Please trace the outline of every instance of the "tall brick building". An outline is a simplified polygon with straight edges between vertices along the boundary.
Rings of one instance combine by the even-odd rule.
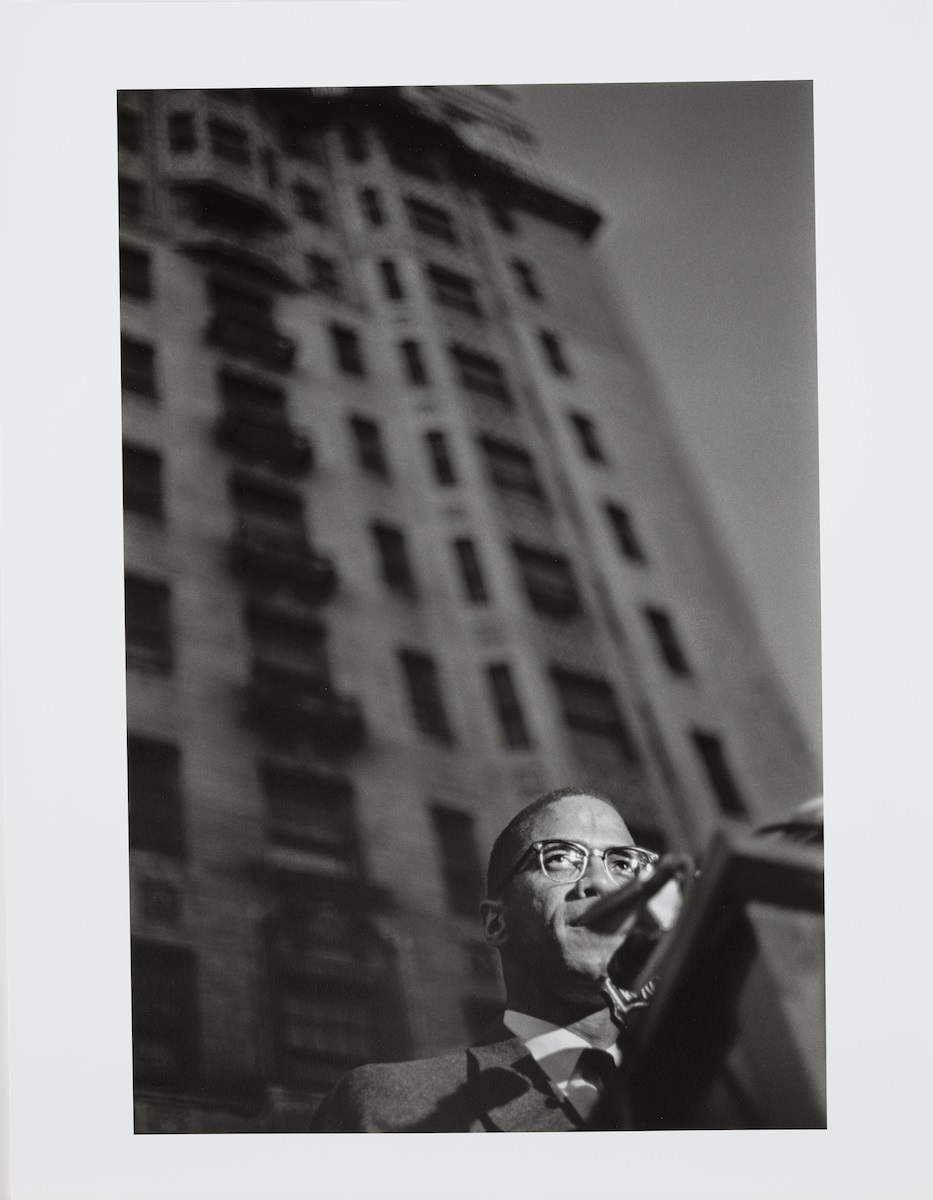
[[[481,87],[120,93],[119,112],[129,780],[137,1126],[138,1131],[300,1130],[329,1084],[356,1062],[419,1056],[463,1044],[498,1007],[501,986],[475,916],[485,858],[496,832],[526,799],[551,786],[580,781],[613,794],[639,843],[702,850],[722,816],[758,823],[819,791],[819,774],[767,660],[750,613],[697,498],[649,376],[611,301],[597,253],[600,214],[570,187],[548,175],[506,89]]]

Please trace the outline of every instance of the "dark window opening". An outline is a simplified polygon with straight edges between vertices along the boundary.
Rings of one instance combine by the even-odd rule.
[[[151,262],[149,254],[121,243],[119,260],[120,272],[120,287],[121,295],[130,296],[141,299],[148,299],[152,297]]]
[[[500,201],[490,200],[488,205],[491,217],[496,226],[502,231],[514,235],[517,231],[517,226],[513,212],[509,207]]]
[[[219,311],[234,314],[240,319],[260,327],[269,327],[272,323],[272,298],[266,293],[248,290],[233,286],[218,278],[209,278],[208,283],[208,291],[210,300],[214,308]]]
[[[380,196],[377,190],[369,187],[360,190],[360,202],[363,213],[370,225],[374,227],[382,227],[385,223],[385,217]]]
[[[155,363],[155,351],[152,345],[124,336],[121,340],[121,354],[122,386],[124,390],[153,399],[158,397]]]
[[[479,316],[483,315],[476,293],[474,281],[457,273],[431,264],[427,269],[427,274],[432,286],[434,297],[437,302],[460,311]]]
[[[268,669],[277,674],[281,671],[318,681],[325,686],[329,681],[329,672],[324,629],[318,622],[293,616],[268,606],[252,604],[246,610],[246,622],[256,661],[261,670]]]
[[[708,778],[722,811],[729,815],[739,817],[748,817],[748,811],[744,800],[738,788],[727,760],[725,750],[719,737],[704,731],[694,730],[691,736]]]
[[[690,666],[685,655],[670,615],[661,609],[646,606],[644,613],[655,637],[658,647],[665,662],[672,672],[682,675],[690,675]]]
[[[335,324],[330,329],[338,367],[345,373],[361,376],[365,374],[365,368],[359,335],[352,329]]]
[[[123,444],[123,492],[124,510],[158,518],[163,514],[162,496],[162,456],[153,450]]]
[[[494,706],[497,714],[505,743],[508,747],[526,747],[531,744],[518,696],[508,664],[496,664],[488,667],[487,675]]]
[[[121,176],[118,181],[118,206],[120,219],[129,222],[135,222],[141,220],[145,213],[145,192],[143,186],[138,182]]]
[[[293,125],[288,125],[283,129],[282,138],[282,145],[285,152],[291,157],[321,165],[324,159],[320,136],[313,131]]]
[[[409,197],[404,201],[410,224],[414,230],[456,245],[459,240],[453,218],[447,210],[413,197]]]
[[[232,494],[241,524],[244,528],[259,534],[266,533],[274,537],[305,544],[305,535],[302,498],[300,494],[292,489],[279,487],[241,472],[236,472],[232,479]]]
[[[431,815],[438,847],[443,878],[449,908],[456,913],[475,917],[485,894],[484,874],[476,841],[473,817],[468,813],[440,805],[432,805]]]
[[[126,642],[127,665],[135,668],[168,673],[172,665],[169,588],[164,583],[128,574],[125,578]]]
[[[462,538],[454,541],[453,546],[466,598],[473,603],[484,603],[488,601],[488,594],[477,549],[472,539]]]
[[[197,1078],[199,1045],[196,985],[196,959],[191,949],[133,939],[131,956],[134,1082],[137,1087],[152,1087],[189,1088]]]
[[[558,338],[555,334],[545,331],[540,331],[539,338],[550,366],[555,373],[566,376],[570,374],[570,369],[565,357]]]
[[[404,298],[404,292],[396,264],[390,260],[382,260],[379,265],[385,293],[390,300],[400,300]]]
[[[633,744],[620,714],[612,688],[605,680],[560,667],[552,667],[551,672],[566,723],[569,727],[605,737],[617,744],[631,761],[636,757]]]
[[[334,259],[320,254],[309,254],[305,256],[308,284],[311,289],[331,295],[338,295],[341,291],[341,285],[338,264]]]
[[[180,860],[184,852],[184,832],[179,750],[173,744],[129,734],[128,742],[129,843],[132,849],[157,853]]]
[[[485,435],[480,442],[487,459],[490,480],[498,487],[506,490],[522,492],[537,497],[542,496],[542,490],[535,470],[534,461],[528,452],[509,443]]]
[[[632,517],[628,511],[616,505],[606,504],[606,511],[620,550],[629,559],[636,562],[645,562],[645,554],[635,531]]]
[[[513,547],[529,600],[536,610],[558,617],[568,617],[581,611],[581,604],[570,564],[564,556],[553,551],[536,548],[516,542]]]
[[[211,149],[216,156],[237,164],[247,164],[251,161],[249,141],[246,131],[239,125],[215,118],[207,122]]]
[[[447,441],[446,435],[440,431],[431,431],[425,434],[425,440],[436,481],[443,486],[450,486],[457,484],[457,478]]]
[[[351,802],[352,786],[343,778],[268,762],[261,765],[260,773],[266,802],[268,839],[274,844],[298,847],[314,853],[316,868],[326,874],[343,875],[356,873],[358,867],[355,829]]]
[[[453,346],[451,352],[461,385],[469,390],[510,403],[512,398],[502,367],[494,360],[459,346]]]
[[[415,580],[408,552],[404,533],[397,528],[380,524],[373,524],[372,529],[379,557],[381,576],[389,586],[410,596],[415,594],[416,588]]]
[[[432,657],[421,652],[404,650],[399,652],[412,712],[416,726],[431,737],[444,742],[452,742],[453,736],[444,705],[437,665]]]
[[[543,299],[543,294],[537,281],[534,271],[530,265],[520,260],[514,260],[511,264],[521,291],[530,298],[538,300]]]
[[[303,218],[322,225],[328,224],[328,214],[326,202],[323,194],[319,189],[311,187],[305,184],[295,184],[292,189],[295,199],[297,212]]]
[[[351,417],[350,424],[355,443],[358,463],[364,470],[388,479],[389,470],[379,428],[375,422],[369,419],[360,417]]]
[[[230,407],[255,412],[265,417],[285,421],[286,417],[285,411],[286,397],[282,389],[256,377],[238,372],[225,367],[220,372],[218,378],[218,386],[225,403]]]
[[[428,375],[419,344],[411,340],[400,342],[399,347],[409,382],[418,386],[425,386],[428,382]]]
[[[392,140],[389,145],[390,157],[396,166],[409,173],[429,180],[436,181],[441,179],[441,172],[438,164],[427,148],[412,143],[408,141]]]
[[[134,153],[141,150],[143,138],[143,120],[139,112],[120,106],[117,111],[117,121],[118,143],[120,148]]]
[[[576,432],[583,454],[592,461],[601,462],[606,461],[596,430],[595,424],[591,419],[580,414],[572,414],[570,418]]]
[[[168,115],[168,133],[170,150],[174,153],[186,153],[194,150],[196,146],[195,124],[193,114],[189,112],[179,112]]]

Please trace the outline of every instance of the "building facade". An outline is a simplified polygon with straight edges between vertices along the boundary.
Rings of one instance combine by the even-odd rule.
[[[213,92],[122,92],[118,98],[124,451],[128,744],[137,1131],[301,1131],[323,1092],[356,1062],[423,1056],[465,1044],[499,1008],[500,981],[476,917],[486,855],[498,830],[529,797],[566,782],[597,787],[616,799],[638,843],[701,852],[722,818],[760,824],[819,791],[819,772],[777,682],[744,599],[694,489],[648,372],[616,312],[597,253],[599,212],[540,165],[533,138],[506,89],[476,87]]]

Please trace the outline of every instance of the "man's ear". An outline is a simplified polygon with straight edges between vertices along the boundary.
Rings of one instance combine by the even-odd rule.
[[[493,948],[501,948],[508,940],[503,901],[486,899],[480,903],[480,912],[483,922],[486,941]]]

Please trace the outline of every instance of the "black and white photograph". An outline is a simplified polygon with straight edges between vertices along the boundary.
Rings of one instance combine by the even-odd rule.
[[[907,762],[880,764],[864,701],[884,686],[895,638],[917,643],[906,602],[898,627],[862,640],[850,624],[880,584],[858,562],[879,530],[881,497],[922,512],[909,469],[885,487],[867,467],[861,387],[907,370],[907,358],[875,364],[882,337],[918,323],[914,309],[874,310],[875,343],[843,315],[854,277],[833,169],[851,170],[863,135],[892,180],[915,169],[881,136],[882,116],[854,121],[852,80],[793,50],[796,25],[762,18],[691,70],[690,21],[670,29],[669,56],[610,55],[607,10],[505,7],[496,38],[491,6],[360,3],[68,6],[42,35],[29,116],[2,118],[11,156],[27,162],[39,127],[55,146],[9,193],[12,375],[2,425],[7,1078],[11,1197],[296,1196],[323,1185],[344,1195],[473,1196],[491,1184],[573,1187],[581,1144],[520,1136],[584,1131],[590,1187],[623,1175],[662,1196],[816,1196],[922,1195],[913,1157],[927,1039],[911,1019],[930,988],[923,973],[879,1016],[904,960],[888,908],[852,881],[900,835],[906,856],[922,847],[927,818],[880,815],[911,791]],[[878,1083],[853,1087],[866,1029],[882,1021],[910,1051],[871,1056]],[[905,1111],[855,1184],[843,1179],[894,1093]],[[500,1140],[339,1138],[337,1134],[519,1134]],[[43,4],[10,20],[35,53]],[[9,95],[22,105],[27,68],[9,56]],[[864,270],[891,271],[890,258],[866,241]],[[907,871],[896,913],[920,914]],[[630,24],[664,43],[659,13]],[[81,68],[68,52],[78,28],[89,52]],[[922,703],[898,723],[905,742]]]

